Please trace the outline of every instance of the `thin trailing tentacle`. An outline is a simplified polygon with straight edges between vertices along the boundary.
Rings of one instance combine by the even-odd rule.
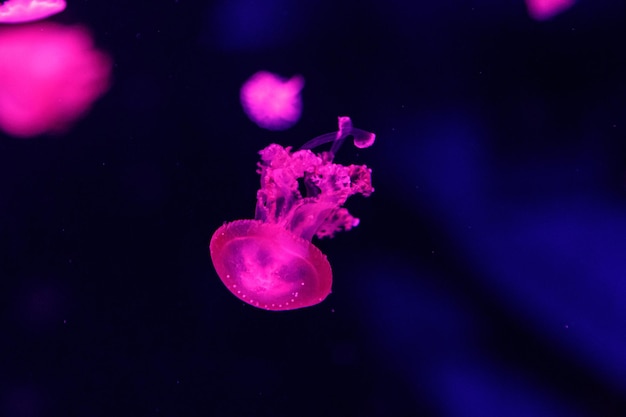
[[[352,125],[351,118],[344,116],[338,118],[339,126],[339,130],[335,132],[327,133],[314,138],[305,143],[300,149],[302,150],[315,148],[329,142],[333,142],[330,152],[332,156],[336,155],[347,137],[352,136],[356,147],[361,148],[366,148],[372,145],[375,140],[375,134],[361,129],[355,128]]]

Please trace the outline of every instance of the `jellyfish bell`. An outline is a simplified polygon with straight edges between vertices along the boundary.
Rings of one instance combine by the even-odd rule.
[[[66,4],[65,0],[0,0],[0,23],[19,23],[40,20],[50,16],[61,12],[66,8]]]
[[[339,118],[339,131],[323,135],[308,142],[300,150],[292,152],[291,148],[273,144],[262,150],[258,172],[261,176],[261,187],[258,191],[255,219],[239,220],[224,224],[213,234],[210,244],[210,255],[217,274],[228,289],[241,300],[256,307],[268,310],[290,310],[311,306],[321,302],[331,293],[332,271],[326,256],[311,242],[313,237],[333,237],[336,232],[356,227],[359,222],[342,206],[351,195],[358,194],[369,196],[374,190],[371,184],[371,171],[368,167],[355,165],[345,166],[333,163],[336,146],[352,135],[357,144],[371,146],[376,135],[353,127],[348,117]],[[328,142],[333,142],[332,150],[315,154],[310,149]],[[306,188],[305,196],[299,191],[299,180]]]
[[[326,257],[310,242],[291,233],[280,226],[256,220],[237,220],[224,225],[215,232],[210,244],[211,255],[216,272],[228,289],[241,300],[253,306],[268,310],[290,310],[318,304],[330,293],[332,280],[331,267]]]

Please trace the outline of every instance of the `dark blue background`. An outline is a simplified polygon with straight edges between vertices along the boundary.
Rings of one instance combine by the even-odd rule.
[[[626,199],[626,4],[620,0],[582,1],[550,22],[535,22],[527,16],[523,1],[404,1],[174,0],[149,2],[71,1],[66,11],[50,20],[89,26],[98,46],[114,56],[113,88],[68,135],[21,140],[0,134],[0,416],[45,416],[285,416],[426,416],[461,417],[626,416]],[[297,147],[316,135],[335,130],[338,115],[349,115],[357,127],[377,133],[376,145],[361,151],[346,143],[337,160],[371,166],[376,192],[368,199],[356,197],[347,206],[362,222],[356,230],[317,243],[334,268],[334,292],[319,306],[280,314],[256,309],[234,298],[215,275],[208,254],[208,240],[222,222],[253,217],[258,177],[255,170],[259,150],[271,142]],[[284,133],[261,130],[244,116],[237,93],[244,80],[258,70],[305,76],[303,119]]]

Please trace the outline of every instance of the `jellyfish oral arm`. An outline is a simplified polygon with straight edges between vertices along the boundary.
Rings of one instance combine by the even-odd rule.
[[[357,224],[351,215],[335,216],[335,212],[354,194],[370,195],[374,190],[371,184],[371,170],[365,166],[352,165],[346,166],[332,163],[330,153],[315,155],[309,150],[300,150],[292,153],[290,148],[283,148],[279,145],[274,144],[261,151],[262,162],[258,165],[261,176],[261,188],[257,194],[257,203],[255,219],[280,225],[306,240],[310,240],[316,234],[320,237],[332,237],[336,231],[349,230]],[[298,188],[299,179],[305,185],[306,195],[302,195]],[[327,219],[334,219],[331,223]],[[344,219],[343,223],[337,220]]]
[[[371,146],[376,138],[374,134],[353,127],[349,117],[338,117],[339,130],[318,137],[306,143],[303,148],[295,152],[291,152],[291,148],[273,144],[262,150],[258,172],[261,176],[261,187],[257,194],[256,220],[278,224],[304,239],[309,240],[315,235],[319,237],[332,237],[336,231],[349,230],[359,222],[345,210],[339,212],[340,208],[351,195],[358,194],[369,196],[374,190],[371,183],[371,170],[365,166],[352,165],[346,166],[332,163],[336,151],[346,137],[352,135],[361,146]],[[331,151],[315,154],[309,149],[334,140]],[[304,196],[300,193],[298,180],[304,184],[306,191]]]

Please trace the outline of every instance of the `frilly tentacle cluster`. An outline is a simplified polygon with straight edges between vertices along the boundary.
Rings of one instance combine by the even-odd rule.
[[[260,151],[261,161],[258,165],[258,172],[261,176],[261,187],[257,194],[256,219],[269,223],[277,224],[310,241],[315,234],[318,238],[333,237],[336,232],[358,226],[359,220],[353,216],[342,206],[351,195],[358,194],[369,196],[374,190],[371,184],[371,171],[366,165],[354,165],[344,166],[332,162],[333,156],[331,152],[314,153],[307,149],[293,152],[291,147],[284,148],[275,143]]]

